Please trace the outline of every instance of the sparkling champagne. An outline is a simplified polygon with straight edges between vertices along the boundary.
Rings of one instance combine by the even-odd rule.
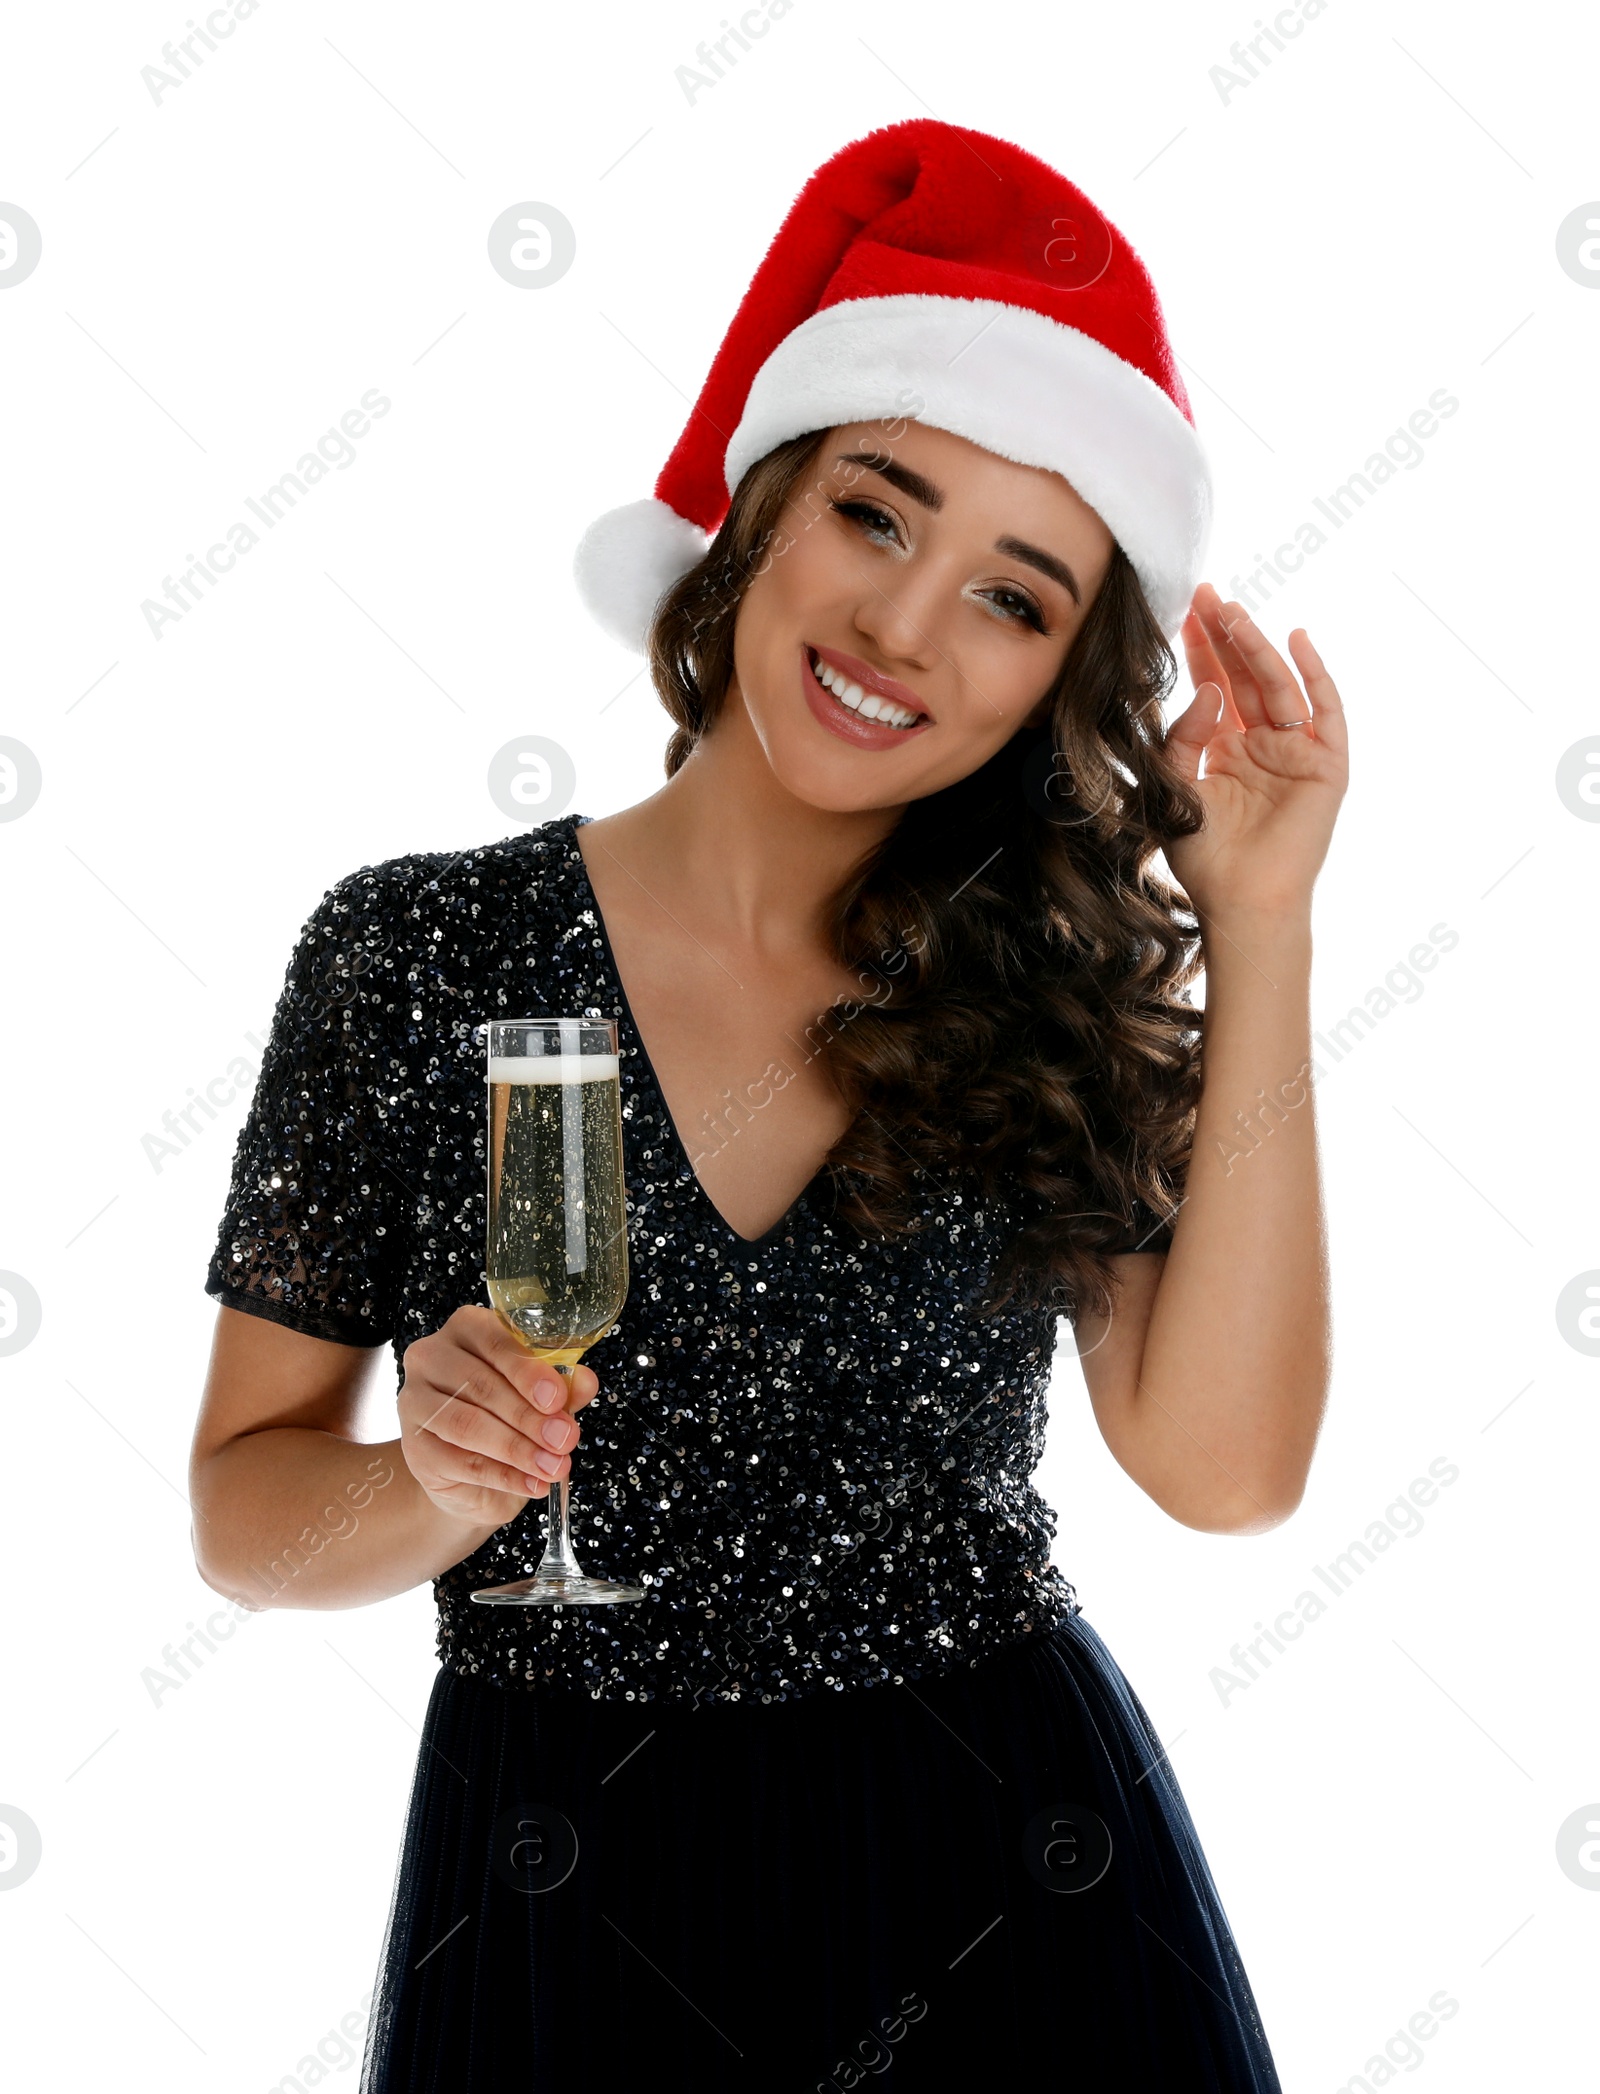
[[[491,1056],[488,1063],[490,1162],[486,1277],[491,1301],[504,1320],[539,1356],[568,1369],[611,1328],[627,1296],[628,1276],[618,1057],[599,1053]]]
[[[613,1328],[626,1300],[629,1282],[617,1022],[590,1016],[507,1019],[487,1022],[488,1208],[485,1277],[499,1322],[532,1353],[554,1365],[568,1381],[586,1351]],[[550,1483],[546,1548],[534,1575],[471,1593],[475,1602],[505,1606],[599,1605],[643,1600],[644,1587],[583,1572],[572,1547],[565,1478]]]

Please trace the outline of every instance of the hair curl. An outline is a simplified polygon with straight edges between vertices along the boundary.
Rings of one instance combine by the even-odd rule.
[[[1071,1314],[1113,1307],[1115,1274],[1107,1258],[1136,1229],[1176,1213],[1190,1153],[1199,1087],[1200,1020],[1184,992],[1199,969],[1199,928],[1185,896],[1151,866],[1158,849],[1202,826],[1200,800],[1167,752],[1160,704],[1175,680],[1176,662],[1121,546],[1049,692],[1046,724],[1021,730],[976,772],[908,806],[894,829],[862,859],[834,898],[828,926],[837,959],[886,985],[881,1000],[832,1010],[825,1067],[854,1117],[826,1159],[847,1219],[867,1235],[906,1235],[927,1225],[929,1183],[967,1182],[979,1196],[1018,1198],[1024,1225],[994,1265],[983,1313],[1021,1302]],[[748,583],[785,549],[779,526],[826,433],[818,430],[781,445],[749,468],[705,557],[661,599],[648,638],[651,677],[675,725],[664,760],[670,778],[717,717],[732,681],[736,614]]]

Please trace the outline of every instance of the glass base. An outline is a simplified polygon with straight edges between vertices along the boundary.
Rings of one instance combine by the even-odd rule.
[[[643,1599],[645,1594],[642,1588],[576,1573],[541,1573],[526,1579],[473,1592],[471,1598],[478,1603],[520,1606],[610,1604]]]

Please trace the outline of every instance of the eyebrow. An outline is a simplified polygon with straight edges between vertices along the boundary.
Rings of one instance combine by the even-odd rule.
[[[1056,556],[1047,551],[1007,535],[996,542],[996,550],[1034,568],[1054,580],[1070,594],[1076,604],[1081,607],[1082,599],[1080,589],[1070,568]]]
[[[839,453],[835,462],[857,465],[878,474],[908,497],[931,511],[937,512],[944,504],[944,493],[923,475],[881,453]],[[1034,568],[1067,590],[1076,605],[1082,606],[1082,594],[1070,568],[1056,556],[1008,534],[995,542],[995,550]]]

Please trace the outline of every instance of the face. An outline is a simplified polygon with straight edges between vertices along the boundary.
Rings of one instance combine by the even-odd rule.
[[[1107,572],[1115,541],[1103,523],[1058,473],[1012,463],[948,432],[900,421],[857,423],[830,431],[784,512],[769,551],[740,603],[735,632],[735,676],[728,702],[742,704],[779,782],[810,805],[841,812],[896,807],[938,791],[977,770],[1023,726],[1043,719],[1047,694]]]

